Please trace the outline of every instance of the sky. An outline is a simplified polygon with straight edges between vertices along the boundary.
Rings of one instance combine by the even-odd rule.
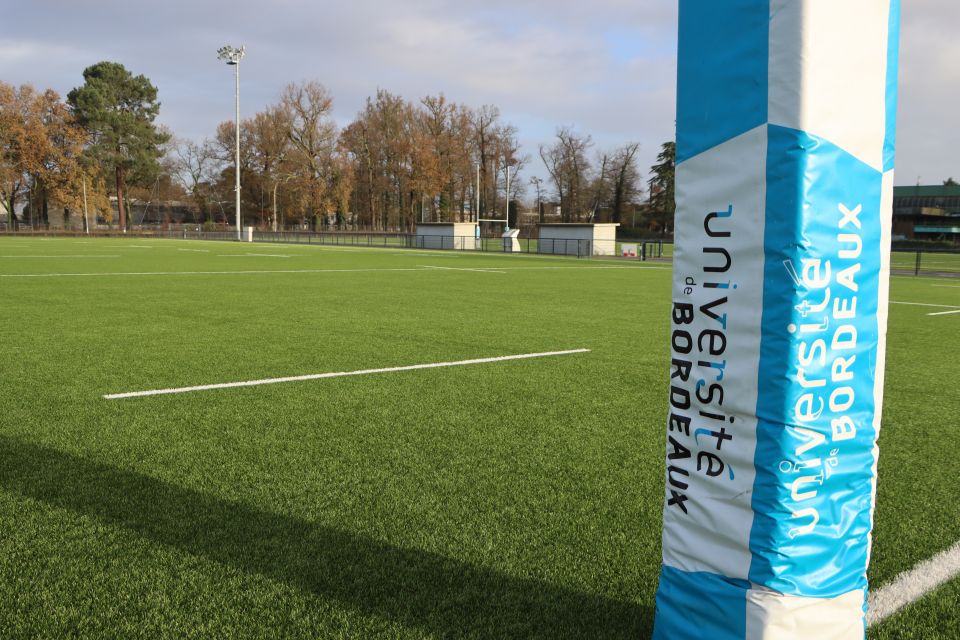
[[[646,176],[662,142],[674,138],[677,12],[675,0],[487,0],[479,4],[452,0],[238,0],[234,2],[109,0],[9,1],[0,28],[0,81],[55,89],[63,95],[82,82],[82,69],[101,60],[119,61],[135,74],[145,74],[158,88],[162,105],[159,120],[178,136],[199,140],[213,135],[218,122],[234,117],[234,80],[232,69],[217,60],[216,51],[223,44],[245,45],[248,51],[241,66],[241,117],[248,117],[275,101],[286,83],[318,79],[335,95],[334,116],[342,127],[350,122],[379,87],[412,101],[441,92],[450,100],[476,107],[489,103],[499,107],[504,121],[518,126],[523,152],[531,158],[523,178],[545,174],[537,153],[540,143],[549,143],[559,125],[591,135],[598,152],[632,141],[641,143],[639,164]],[[952,176],[960,178],[960,130],[953,121],[960,99],[960,11],[956,0],[903,0],[896,184],[934,184]]]

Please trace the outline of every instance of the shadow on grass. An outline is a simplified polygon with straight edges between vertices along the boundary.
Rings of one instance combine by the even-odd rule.
[[[653,610],[641,605],[583,593],[539,581],[515,577],[433,553],[396,547],[362,536],[263,511],[170,484],[135,472],[122,470],[37,445],[0,437],[0,488],[128,529],[153,540],[249,572],[280,580],[363,613],[383,617],[445,637],[572,638],[649,638]]]

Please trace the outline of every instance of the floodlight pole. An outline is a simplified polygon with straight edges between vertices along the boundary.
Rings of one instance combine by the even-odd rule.
[[[237,241],[242,241],[241,213],[240,152],[240,111],[239,74],[240,62],[245,54],[245,45],[236,50],[231,46],[227,45],[218,50],[218,58],[235,67],[235,107],[236,111],[235,128],[235,205]]]
[[[506,203],[505,222],[505,231],[510,231],[509,222],[509,214],[510,192],[510,166],[511,165],[507,164],[506,169],[506,190],[505,199]]]
[[[480,165],[478,162],[476,165],[476,188],[475,199],[476,205],[474,218],[479,227],[480,203]]]
[[[234,64],[235,68],[235,107],[236,111],[235,124],[235,209],[236,215],[237,237],[238,241],[242,240],[241,217],[241,198],[240,191],[241,187],[240,178],[240,107],[239,84],[239,74],[240,66],[238,58]]]

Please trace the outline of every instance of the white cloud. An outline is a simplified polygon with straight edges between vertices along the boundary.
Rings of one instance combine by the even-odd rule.
[[[498,104],[505,119],[519,125],[526,152],[535,157],[537,144],[548,140],[557,125],[572,125],[592,135],[600,148],[635,139],[643,143],[641,165],[651,165],[661,141],[673,137],[677,3],[660,0],[595,0],[591,3],[550,0],[493,0],[469,4],[456,0],[361,0],[333,3],[287,0],[215,3],[180,0],[149,4],[112,0],[80,3],[63,0],[37,0],[12,4],[5,15],[5,24],[17,26],[0,39],[0,80],[53,87],[64,94],[80,82],[83,68],[102,59],[116,60],[151,78],[161,91],[162,121],[182,136],[199,137],[212,134],[217,122],[232,116],[232,74],[216,60],[215,51],[221,44],[247,44],[249,54],[242,65],[242,113],[249,115],[274,100],[286,82],[315,78],[331,87],[338,121],[348,122],[379,87],[412,99],[443,92],[452,100],[473,105]],[[960,17],[953,0],[904,0],[898,168],[898,182],[933,181],[960,174],[951,134],[960,78],[958,73]]]

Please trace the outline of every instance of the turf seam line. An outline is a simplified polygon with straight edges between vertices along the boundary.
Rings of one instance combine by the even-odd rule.
[[[898,575],[893,581],[869,594],[867,619],[868,627],[876,624],[927,594],[960,574],[960,541],[951,547],[927,560],[918,564],[913,568]]]
[[[211,390],[255,386],[341,377],[452,367],[568,355],[590,353],[590,349],[581,348],[577,349],[521,354],[442,362],[340,372],[333,372],[234,382],[130,392],[102,395],[104,399],[110,400],[185,393]]]

